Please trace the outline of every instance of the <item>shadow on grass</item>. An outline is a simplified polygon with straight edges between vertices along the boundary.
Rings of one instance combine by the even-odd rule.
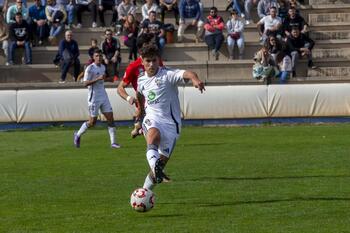
[[[201,181],[214,180],[233,181],[246,181],[265,180],[280,180],[287,179],[285,180],[292,179],[301,179],[320,178],[350,178],[350,175],[316,175],[312,176],[291,176],[271,177],[200,177],[196,179],[187,180],[190,181]]]
[[[340,197],[294,197],[296,198],[280,199],[265,200],[257,201],[253,201],[255,200],[249,201],[239,201],[235,202],[217,203],[208,203],[198,204],[199,207],[215,207],[234,206],[241,205],[260,204],[269,204],[273,203],[292,202],[297,202],[304,201],[302,202],[309,201],[350,201],[350,198]]]
[[[150,215],[146,217],[153,218],[166,218],[179,217],[183,217],[183,215],[179,214],[160,214],[156,215]]]

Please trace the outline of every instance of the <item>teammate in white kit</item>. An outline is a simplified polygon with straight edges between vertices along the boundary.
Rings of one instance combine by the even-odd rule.
[[[154,45],[147,45],[140,49],[140,54],[145,70],[145,75],[138,78],[138,102],[145,102],[144,107],[141,105],[141,111],[137,114],[141,115],[145,110],[145,115],[142,125],[143,131],[146,138],[147,146],[147,151],[146,156],[151,170],[147,176],[143,188],[152,189],[156,183],[160,183],[168,178],[164,174],[163,170],[173,151],[176,142],[179,136],[181,125],[181,114],[180,105],[178,97],[178,85],[186,81],[191,80],[194,87],[198,88],[201,93],[205,90],[203,82],[198,77],[196,73],[190,71],[173,69],[159,66],[160,57],[158,48]]]
[[[80,141],[82,134],[84,134],[88,128],[92,127],[96,124],[97,118],[99,114],[100,109],[107,120],[109,134],[112,148],[120,148],[120,145],[116,141],[116,129],[114,123],[113,112],[108,96],[104,87],[104,80],[106,80],[106,69],[102,62],[102,51],[98,49],[94,51],[93,56],[94,62],[85,69],[84,78],[84,83],[88,88],[89,92],[88,97],[88,105],[90,116],[89,120],[83,123],[78,132],[74,132],[74,144],[78,149],[80,146]]]

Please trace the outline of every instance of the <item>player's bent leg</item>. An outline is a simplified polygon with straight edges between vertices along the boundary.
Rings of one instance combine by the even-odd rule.
[[[170,182],[171,182],[171,180],[169,176],[165,174],[164,169],[169,159],[167,156],[160,154],[160,160],[162,161],[163,165],[163,182],[167,183]]]
[[[116,141],[116,128],[114,123],[113,112],[107,112],[103,113],[107,120],[108,127],[108,131],[110,136],[111,148],[116,149],[117,149],[121,147]]]
[[[152,128],[148,129],[146,136],[147,146],[147,152],[146,154],[149,165],[155,177],[156,183],[161,183],[163,179],[163,163],[160,159],[160,155],[159,154],[158,149],[160,142],[160,131],[156,128]]]

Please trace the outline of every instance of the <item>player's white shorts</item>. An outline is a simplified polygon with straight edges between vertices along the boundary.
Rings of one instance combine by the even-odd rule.
[[[142,128],[145,135],[146,135],[149,129],[152,128],[156,128],[160,131],[161,137],[161,139],[158,151],[161,154],[169,158],[172,153],[174,148],[176,144],[176,142],[179,137],[179,130],[177,126],[173,124],[170,124],[160,123],[146,117],[145,117],[143,121]]]
[[[103,113],[113,112],[111,105],[108,99],[103,100],[105,101],[100,101],[88,102],[88,107],[90,116],[93,117],[97,117],[99,114],[99,109]]]

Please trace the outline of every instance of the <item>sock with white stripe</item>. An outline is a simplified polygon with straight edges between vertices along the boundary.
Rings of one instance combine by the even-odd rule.
[[[88,128],[88,123],[86,122],[84,122],[81,127],[77,133],[77,137],[78,135],[79,137],[86,132],[89,127]]]
[[[112,144],[116,143],[116,128],[114,127],[108,127],[108,131],[110,136],[111,145]]]
[[[151,169],[152,169],[152,172],[155,166],[156,161],[160,158],[158,151],[158,146],[154,144],[150,144],[148,145],[147,146],[147,152],[146,154],[147,160]]]
[[[148,174],[145,179],[143,187],[144,188],[148,189],[153,190],[153,189],[155,186],[156,185],[153,179],[150,174]]]

